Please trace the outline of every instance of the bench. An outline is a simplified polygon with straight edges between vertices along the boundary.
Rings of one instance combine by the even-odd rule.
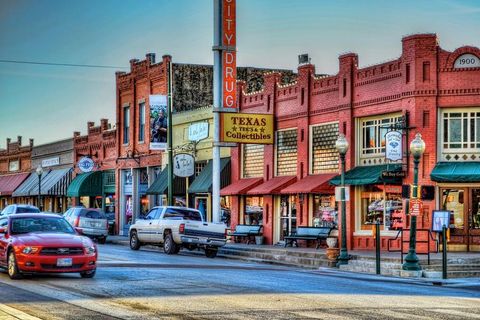
[[[318,249],[320,245],[321,240],[326,240],[333,228],[329,227],[312,227],[298,226],[296,232],[289,236],[284,236],[285,244],[285,248],[289,243],[293,248],[293,242],[298,248],[298,240],[313,240],[317,242],[316,249]]]
[[[239,224],[241,225],[236,225],[235,229],[233,233],[230,233],[231,236],[235,237],[236,242],[243,240],[245,240],[248,245],[250,242],[255,243],[255,236],[259,236],[262,235],[262,225],[245,225]]]

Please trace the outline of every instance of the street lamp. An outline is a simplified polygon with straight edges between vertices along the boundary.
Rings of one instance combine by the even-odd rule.
[[[410,232],[410,236],[409,251],[405,259],[405,262],[402,267],[403,270],[417,271],[421,270],[419,263],[419,260],[416,254],[416,229],[417,215],[410,215],[411,221]],[[418,168],[421,156],[422,156],[425,150],[425,143],[422,139],[420,133],[417,133],[414,140],[410,144],[410,152],[412,153],[414,160],[414,175],[412,195],[412,199],[418,199]]]
[[[335,145],[340,157],[341,163],[341,205],[342,209],[341,216],[341,227],[342,225],[341,234],[341,247],[340,254],[338,258],[337,267],[341,265],[348,264],[349,256],[347,250],[346,219],[346,211],[345,188],[345,156],[349,148],[349,144],[344,134],[340,133]]]
[[[37,174],[39,179],[38,190],[38,201],[37,199],[38,205],[40,210],[43,211],[43,209],[41,203],[41,182],[43,171],[43,169],[41,165],[39,165],[36,170],[36,174]]]

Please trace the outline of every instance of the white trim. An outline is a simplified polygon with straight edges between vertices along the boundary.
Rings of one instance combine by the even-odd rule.
[[[358,230],[360,231],[355,231],[353,234],[353,236],[369,236],[373,237],[372,231],[370,230]],[[396,230],[381,230],[380,233],[381,236],[385,236],[394,237],[397,235],[398,231]]]

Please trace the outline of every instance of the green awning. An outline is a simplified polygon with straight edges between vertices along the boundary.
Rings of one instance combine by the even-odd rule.
[[[190,193],[212,193],[212,181],[213,165],[213,161],[209,161],[207,165],[203,168],[200,174],[196,177],[194,181],[191,185],[188,191]],[[230,184],[230,158],[222,158],[220,162],[220,188],[223,188]]]
[[[434,168],[431,173],[431,180],[438,182],[480,182],[480,162],[438,162]]]
[[[166,166],[151,185],[147,190],[146,194],[154,195],[158,195],[167,194],[168,190],[168,163]],[[186,187],[185,178],[174,176],[173,185],[173,195],[185,195],[186,191]]]
[[[381,184],[385,183],[388,184],[402,184],[402,178],[382,177],[382,172],[387,171],[393,172],[394,171],[402,171],[402,164],[381,164],[383,165],[363,166],[359,166],[354,168],[350,170],[345,173],[345,185],[358,185]],[[340,174],[330,180],[330,184],[335,185],[340,185]]]
[[[93,171],[95,172],[84,173],[76,176],[69,186],[67,190],[67,196],[70,197],[93,196],[102,196],[102,171]]]

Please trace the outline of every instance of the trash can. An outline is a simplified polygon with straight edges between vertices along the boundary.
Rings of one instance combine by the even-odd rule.
[[[262,245],[264,240],[264,237],[262,236],[255,236],[255,241],[256,245]]]

